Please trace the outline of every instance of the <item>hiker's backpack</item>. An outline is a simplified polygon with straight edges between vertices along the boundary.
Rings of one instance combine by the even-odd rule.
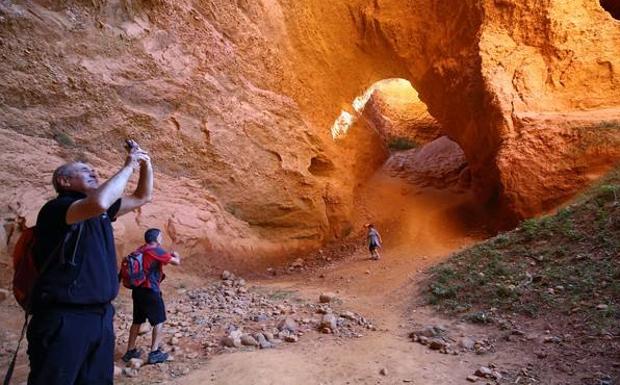
[[[73,250],[72,257],[74,261],[83,226],[81,223],[76,225],[71,226],[62,240],[45,259],[41,267],[37,267],[34,254],[34,247],[36,242],[35,231],[35,227],[28,227],[23,230],[15,246],[13,253],[13,265],[14,269],[13,282],[13,292],[16,300],[19,304],[27,313],[31,313],[31,305],[32,295],[39,277],[47,270],[56,259],[64,261],[65,246],[71,236],[77,227],[78,233]]]
[[[13,251],[13,265],[14,269],[13,284],[13,293],[19,305],[28,313],[29,309],[34,284],[38,279],[39,275],[39,271],[35,263],[34,254],[34,248],[35,240],[34,227],[27,227],[20,235]]]
[[[119,275],[120,279],[124,287],[131,289],[141,286],[146,280],[146,275],[144,269],[144,254],[139,248],[122,259]]]
[[[36,242],[35,231],[35,227],[28,227],[24,229],[20,235],[13,251],[13,265],[14,269],[13,284],[13,292],[16,299],[19,304],[25,311],[25,317],[17,347],[9,364],[4,378],[3,385],[9,385],[11,380],[19,350],[27,329],[29,321],[29,316],[32,311],[32,301],[35,288],[41,275],[44,274],[54,261],[58,258],[63,262],[64,258],[65,246],[76,227],[78,228],[78,232],[73,249],[72,260],[74,260],[79,243],[83,227],[82,222],[77,225],[73,225],[67,232],[61,241],[46,258],[40,268],[36,265],[34,253],[34,247]]]

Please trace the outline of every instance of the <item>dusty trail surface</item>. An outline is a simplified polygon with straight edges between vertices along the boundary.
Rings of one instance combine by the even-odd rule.
[[[342,340],[321,336],[279,349],[235,353],[216,356],[204,368],[193,372],[174,383],[193,385],[206,383],[227,384],[389,384],[405,383],[428,384],[463,384],[476,368],[502,358],[498,356],[451,356],[429,351],[426,347],[411,342],[407,337],[413,324],[442,324],[448,328],[461,330],[465,334],[481,334],[473,326],[433,319],[424,308],[416,309],[416,300],[413,296],[415,284],[423,269],[445,258],[450,252],[474,242],[481,233],[480,229],[462,219],[476,216],[469,207],[471,199],[467,193],[432,190],[423,191],[380,172],[375,175],[359,194],[358,205],[360,209],[357,225],[373,220],[383,237],[385,246],[381,261],[369,261],[367,251],[361,247],[351,256],[313,271],[256,282],[259,285],[293,293],[314,302],[322,291],[334,291],[347,307],[366,316],[376,324],[378,329],[358,339]],[[386,376],[379,374],[384,367],[388,371]]]

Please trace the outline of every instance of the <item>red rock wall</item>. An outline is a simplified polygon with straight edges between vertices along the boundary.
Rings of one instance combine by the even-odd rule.
[[[123,161],[119,145],[126,136],[134,137],[153,153],[157,174],[155,202],[118,224],[117,235],[124,251],[139,241],[145,226],[162,226],[174,235],[177,246],[188,253],[225,252],[246,258],[279,255],[314,247],[329,239],[346,234],[355,186],[387,157],[380,140],[363,122],[355,125],[346,140],[334,141],[329,129],[342,109],[350,109],[351,101],[378,80],[397,77],[410,80],[446,134],[464,150],[480,200],[498,202],[508,220],[540,212],[576,191],[620,157],[616,143],[619,96],[620,25],[595,1],[572,2],[489,0],[442,1],[352,0],[337,2],[284,0],[236,1],[211,0],[82,2],[41,0],[24,3],[0,3],[0,123],[3,190],[0,212],[5,220],[25,215],[31,224],[40,205],[53,194],[48,180],[54,167],[66,159],[87,159],[107,176]]]

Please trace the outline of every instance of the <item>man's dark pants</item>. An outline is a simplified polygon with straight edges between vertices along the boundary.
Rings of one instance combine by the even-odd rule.
[[[28,385],[113,385],[114,366],[113,361],[114,347],[113,308],[110,304],[101,306],[53,308],[35,313],[29,326],[27,335],[28,339],[28,353],[30,360],[31,371],[28,380]]]

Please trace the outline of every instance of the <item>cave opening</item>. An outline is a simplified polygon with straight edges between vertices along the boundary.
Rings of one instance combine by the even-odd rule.
[[[620,1],[616,0],[600,0],[600,4],[614,19],[619,20],[620,20]]]
[[[377,164],[376,170],[363,169],[367,176],[355,192],[355,223],[375,223],[386,232],[387,241],[409,255],[441,255],[453,249],[487,237],[492,234],[486,227],[488,215],[475,198],[471,185],[471,176],[467,160],[462,148],[445,134],[440,123],[431,115],[428,108],[410,82],[404,79],[395,78],[382,80],[374,84],[354,100],[350,110],[343,110],[332,126],[332,137],[337,141],[346,141],[349,136],[362,135],[354,130],[369,131],[375,142],[370,145],[377,153],[383,150],[381,162],[362,161],[360,167]],[[369,145],[368,140],[356,142]]]

